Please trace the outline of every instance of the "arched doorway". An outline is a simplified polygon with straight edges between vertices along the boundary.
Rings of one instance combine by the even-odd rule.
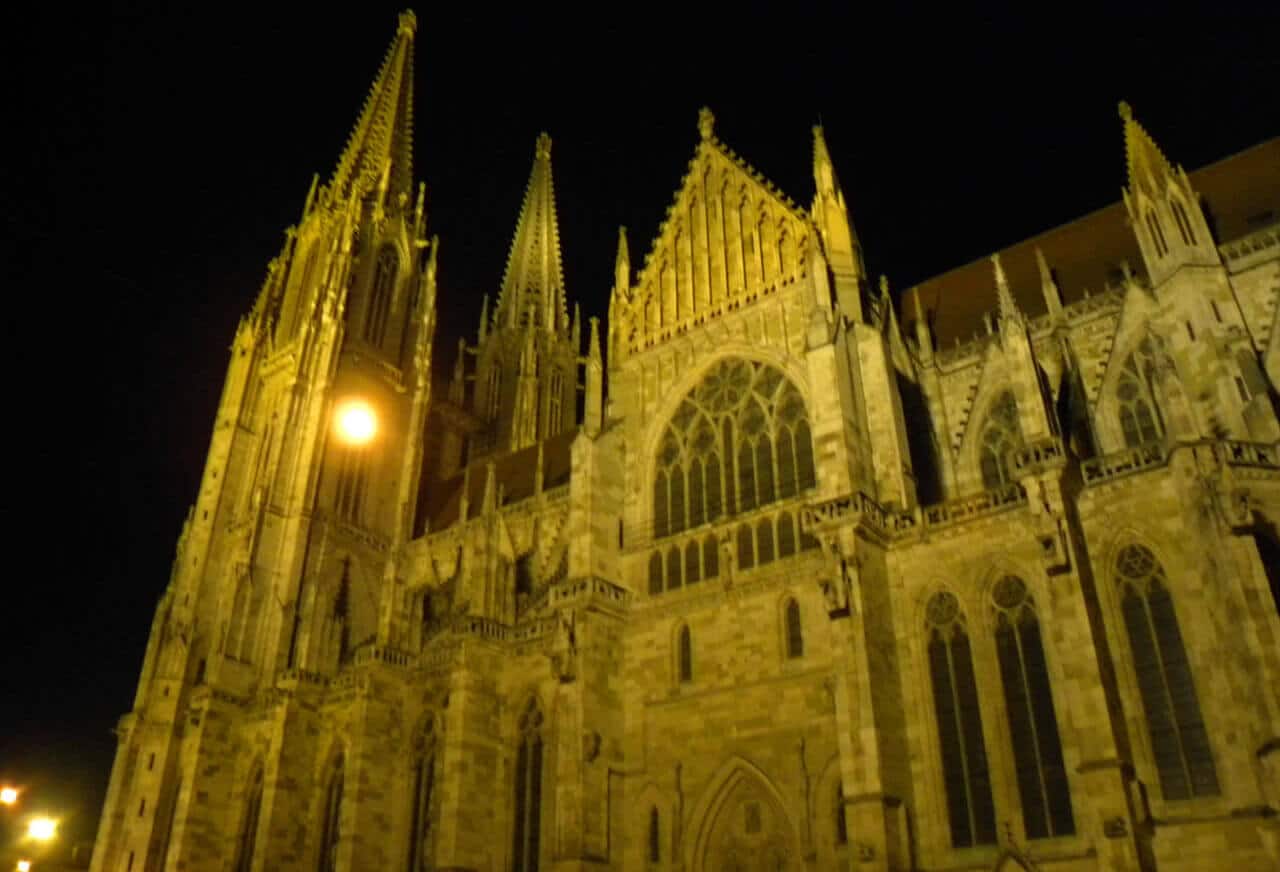
[[[793,824],[785,811],[779,795],[758,770],[743,761],[734,761],[713,783],[702,805],[701,826],[695,828],[696,837],[691,867],[698,872],[794,872],[800,868],[798,844]]]

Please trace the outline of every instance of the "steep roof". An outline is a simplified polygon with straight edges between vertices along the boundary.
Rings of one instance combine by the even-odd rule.
[[[543,132],[536,140],[534,161],[515,231],[494,316],[495,327],[520,326],[527,317],[528,323],[550,331],[563,333],[569,329],[550,157],[551,138]]]
[[[1056,277],[1065,304],[1081,298],[1086,290],[1095,294],[1117,278],[1121,262],[1127,262],[1136,274],[1143,271],[1143,262],[1123,204],[1118,202],[999,251],[1014,299],[1022,311],[1033,316],[1046,311],[1035,253],[1038,246]],[[1275,138],[1189,174],[1193,188],[1201,195],[1219,244],[1247,235],[1251,218],[1268,211],[1280,216],[1280,138]],[[919,292],[923,306],[931,314],[933,332],[940,348],[949,346],[957,339],[964,341],[982,328],[983,314],[997,307],[997,292],[989,257],[984,257],[926,281],[904,295],[902,306],[908,320],[914,320],[914,304],[909,295]]]
[[[490,459],[495,464],[495,481],[502,493],[502,505],[509,505],[533,496],[535,491],[535,475],[539,446],[535,444],[519,451],[493,458],[486,458],[471,464],[469,476],[463,471],[445,480],[426,480],[423,485],[427,492],[423,511],[431,533],[445,529],[458,521],[465,485],[470,517],[475,517],[481,510]],[[543,455],[543,488],[550,489],[568,483],[571,471],[571,446],[578,433],[573,429],[544,440],[541,444]]]

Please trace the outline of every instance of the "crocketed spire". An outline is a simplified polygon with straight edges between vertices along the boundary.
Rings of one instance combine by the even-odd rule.
[[[536,140],[534,163],[526,190],[495,312],[495,327],[531,326],[562,334],[569,328],[550,160],[551,138],[543,132]]]

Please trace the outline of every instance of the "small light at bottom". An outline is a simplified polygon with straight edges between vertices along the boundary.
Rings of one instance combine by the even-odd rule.
[[[8,805],[12,805],[16,803],[18,798],[18,792],[16,788],[6,786],[0,789],[0,804]]]
[[[31,861],[23,859],[18,861],[16,868],[17,872],[30,872],[32,866]]]

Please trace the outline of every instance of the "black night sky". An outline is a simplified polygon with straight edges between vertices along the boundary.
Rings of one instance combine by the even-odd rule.
[[[92,840],[114,750],[111,726],[129,709],[149,627],[202,466],[235,322],[248,309],[287,226],[297,221],[312,174],[331,172],[396,27],[396,3],[239,10],[213,3],[178,10],[117,3],[87,18],[55,5],[40,27],[7,35],[32,58],[8,80],[4,139],[26,155],[0,165],[3,271],[15,391],[8,403],[10,543],[0,616],[0,775],[32,786],[31,800],[65,815],[70,838]],[[1119,199],[1125,168],[1117,100],[1126,99],[1172,160],[1192,169],[1280,134],[1280,11],[1268,4],[1206,5],[1174,22],[1168,4],[1127,6],[1123,17],[1078,4],[1019,4],[961,18],[903,4],[810,5],[796,2],[762,8],[595,4],[573,12],[531,3],[512,15],[491,4],[418,5],[415,176],[428,184],[428,226],[441,237],[438,365],[448,366],[456,336],[475,331],[481,293],[497,291],[539,130],[550,132],[567,287],[586,314],[605,316],[619,223],[628,226],[633,265],[639,266],[694,151],[698,107],[712,107],[720,137],[802,205],[812,198],[810,126],[821,119],[871,269],[900,289]]]

